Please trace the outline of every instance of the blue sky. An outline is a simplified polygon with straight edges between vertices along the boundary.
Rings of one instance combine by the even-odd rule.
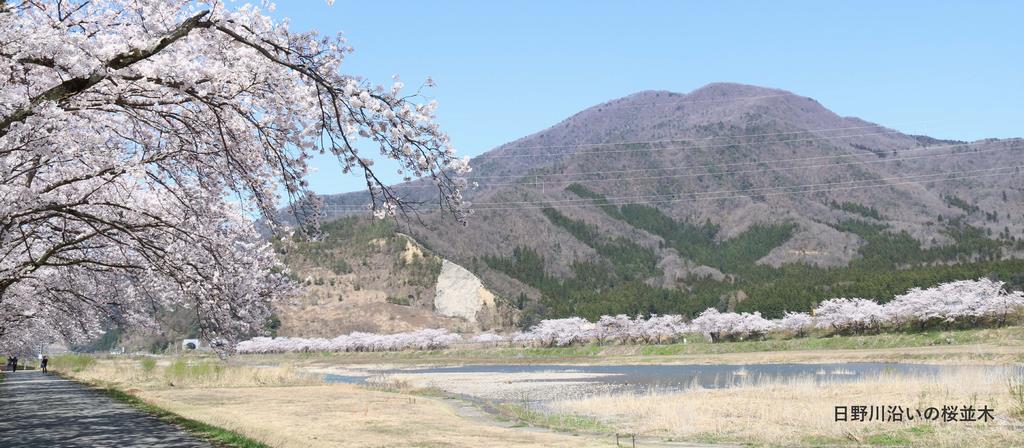
[[[439,85],[427,93],[440,102],[439,120],[461,154],[477,155],[500,144],[543,129],[588,106],[647,89],[688,92],[710,82],[730,81],[780,88],[814,98],[841,115],[856,116],[908,132],[960,139],[1024,136],[1024,2],[832,2],[668,1],[660,2],[564,1],[338,1],[331,7],[318,0],[279,1],[274,16],[291,18],[293,30],[316,29],[329,35],[342,31],[356,50],[345,63],[345,71],[387,84],[396,73],[412,88],[430,75]],[[341,175],[334,160],[317,160],[318,172],[310,177],[313,190],[325,194],[361,189],[360,177]]]

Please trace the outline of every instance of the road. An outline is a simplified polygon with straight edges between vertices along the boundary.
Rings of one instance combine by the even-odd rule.
[[[153,447],[212,448],[209,444],[192,437],[180,429],[72,381],[35,371],[9,373],[0,386],[0,443],[4,448],[19,447]]]

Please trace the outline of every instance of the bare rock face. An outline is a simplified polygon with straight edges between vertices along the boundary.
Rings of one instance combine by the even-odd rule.
[[[787,241],[774,249],[757,262],[763,264],[778,268],[785,263],[802,263],[824,267],[836,267],[845,266],[853,259],[857,257],[857,249],[864,243],[856,235],[839,231],[827,225],[805,219],[798,219],[800,231]]]
[[[687,259],[681,257],[675,249],[668,249],[661,252],[664,254],[658,263],[658,269],[662,271],[663,275],[660,279],[660,285],[657,283],[648,283],[654,286],[659,286],[668,289],[678,288],[679,286],[684,284],[686,279],[690,277],[694,277],[700,279],[710,278],[718,281],[724,281],[728,276],[716,268],[704,265],[699,265]]]
[[[485,316],[494,315],[496,307],[494,294],[485,288],[479,278],[464,268],[448,260],[444,260],[437,280],[435,297],[434,302],[436,313],[448,317],[458,317],[477,324],[487,324],[478,320],[478,316]]]

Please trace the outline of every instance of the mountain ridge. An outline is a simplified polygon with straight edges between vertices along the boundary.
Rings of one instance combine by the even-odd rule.
[[[627,284],[644,285],[690,305],[734,307],[763,300],[750,294],[785,280],[782,271],[804,269],[858,269],[866,263],[882,263],[886,247],[903,245],[907,254],[887,253],[894,261],[885,269],[917,269],[927,265],[1010,259],[1020,254],[1019,236],[1024,230],[1024,186],[1012,167],[1024,163],[1017,140],[983,140],[967,143],[910,135],[857,118],[838,116],[813,99],[783,90],[731,83],[713,83],[686,94],[649,90],[591,106],[541,131],[499,146],[471,160],[478,186],[465,194],[478,210],[465,229],[428,210],[420,216],[424,225],[412,225],[406,230],[431,250],[473,271],[500,295],[520,303],[559,302],[550,294],[576,294],[566,284],[578,286],[593,298]],[[324,202],[347,206],[366,202],[362,193],[325,196]],[[593,288],[584,285],[587,274],[608,280]],[[422,189],[399,188],[422,200],[431,199]],[[944,173],[970,173],[951,182]],[[809,291],[793,305],[805,308]],[[763,277],[759,284],[728,287]],[[817,293],[836,290],[818,285]],[[537,315],[554,315],[540,308]]]

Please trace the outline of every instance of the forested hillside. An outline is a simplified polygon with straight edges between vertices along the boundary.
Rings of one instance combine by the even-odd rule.
[[[946,220],[942,231],[953,240],[950,244],[925,248],[905,232],[891,233],[886,224],[874,224],[858,219],[844,220],[832,225],[838,230],[853,233],[866,241],[858,250],[860,256],[845,267],[826,268],[796,263],[775,267],[756,264],[757,260],[790,238],[795,229],[793,225],[754,226],[738,236],[716,242],[717,227],[709,223],[699,224],[676,221],[654,208],[642,205],[627,205],[622,207],[608,206],[601,208],[610,216],[662,237],[665,244],[692,260],[715,268],[729,276],[724,279],[698,279],[680,291],[651,287],[635,279],[645,271],[630,269],[638,264],[634,261],[654,258],[654,251],[631,245],[632,250],[611,251],[602,249],[594,230],[551,209],[544,210],[554,224],[571,229],[574,236],[604,254],[609,266],[577,263],[573,267],[576,276],[569,280],[557,281],[544,272],[542,257],[529,248],[517,248],[510,258],[487,257],[488,265],[541,290],[545,299],[537,312],[546,317],[582,316],[593,319],[601,315],[625,312],[631,314],[693,314],[709,307],[733,308],[740,311],[760,311],[767,316],[780,317],[784,311],[807,311],[825,297],[873,297],[883,302],[912,287],[965,278],[993,277],[1005,280],[1015,287],[1024,284],[1024,262],[1018,259],[1003,259],[1002,251],[1021,250],[1023,241],[1016,239],[990,239],[984,230],[967,224],[961,218]],[[569,188],[589,197],[600,197],[578,184]],[[730,303],[725,299],[740,291],[746,300]],[[870,210],[864,206],[847,203],[847,208]]]

